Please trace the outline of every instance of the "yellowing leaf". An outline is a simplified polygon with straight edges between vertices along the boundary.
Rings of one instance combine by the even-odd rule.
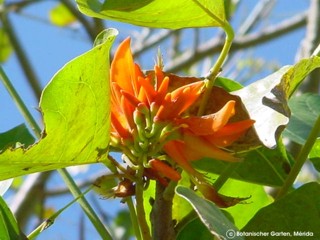
[[[50,21],[54,24],[58,26],[63,27],[68,25],[76,21],[76,17],[72,14],[66,6],[62,4],[57,4],[55,7],[50,10],[49,17]]]
[[[9,38],[7,34],[3,28],[0,28],[0,47],[1,51],[0,52],[0,63],[3,62],[4,62],[8,59],[11,54],[12,50],[12,47]]]

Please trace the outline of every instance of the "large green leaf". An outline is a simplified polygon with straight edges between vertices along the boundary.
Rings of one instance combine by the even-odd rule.
[[[207,27],[222,26],[225,22],[225,17],[224,0],[188,0],[190,1],[178,0],[173,1],[171,0],[108,0],[103,1],[95,0],[76,0],[80,11],[88,16],[130,23],[136,25],[159,28],[166,28],[175,29],[191,27]]]
[[[30,133],[25,125],[26,124],[21,124],[12,129],[9,130],[9,131],[2,133],[0,133],[0,152],[5,149],[9,147],[15,147],[17,142],[24,145],[26,147],[34,143],[35,139],[34,138]]]
[[[204,199],[197,195],[195,192],[188,188],[181,186],[176,186],[176,193],[180,196],[186,199],[192,206],[197,213],[199,217],[203,223],[211,233],[219,239],[226,237],[234,236],[233,240],[234,239],[242,239],[244,238],[234,235],[237,231],[237,228],[233,224],[221,211],[216,205],[211,202]]]
[[[292,236],[297,236],[298,232],[307,234],[309,232],[312,236],[301,238],[302,239],[320,239],[320,185],[314,182],[306,184],[284,197],[264,208],[259,211],[242,230],[245,232],[268,232],[271,240],[272,238],[271,233],[288,233]],[[255,237],[249,237],[245,239],[256,239]],[[289,238],[290,236],[286,238],[284,236],[283,239]]]
[[[320,96],[315,94],[307,93],[302,95],[293,97],[289,102],[289,104],[292,114],[290,118],[290,121],[287,127],[283,133],[284,136],[295,142],[299,144],[304,144],[307,139],[310,132],[317,118],[320,114]]]
[[[2,198],[0,195],[0,239],[6,240],[17,239],[23,239],[20,232],[17,222],[6,203]]]
[[[28,149],[19,148],[15,149],[8,149],[0,155],[0,180],[35,172],[44,171],[75,165],[90,163],[95,163],[101,161],[106,160],[106,152],[109,142],[110,112],[109,89],[109,51],[117,32],[114,28],[106,31],[107,36],[103,44],[97,45],[91,50],[69,62],[54,76],[43,92],[40,103],[40,107],[44,117],[45,128],[40,141]]]
[[[316,68],[320,67],[320,58],[316,56],[309,59],[304,59],[292,66],[286,66],[269,76],[233,93],[234,94],[240,96],[249,113],[250,117],[256,121],[255,126],[256,131],[262,143],[269,148],[273,148],[276,144],[276,140],[286,124],[288,124],[290,112],[287,102],[290,97],[298,86],[309,73]]]

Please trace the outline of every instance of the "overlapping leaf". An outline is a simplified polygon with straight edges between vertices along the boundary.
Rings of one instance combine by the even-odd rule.
[[[5,240],[14,239],[26,239],[22,237],[22,234],[19,229],[17,222],[9,208],[6,203],[2,198],[0,195],[0,238]]]
[[[319,226],[320,220],[320,185],[314,182],[306,184],[279,200],[259,211],[242,230],[246,232],[256,232],[258,231],[271,233],[272,232],[286,232],[290,233],[292,237],[295,236],[295,232],[303,232],[305,233],[310,232],[312,235],[300,239],[316,239],[320,238],[320,230]],[[257,239],[253,237],[249,237],[245,239]]]
[[[213,203],[206,200],[197,195],[194,191],[188,188],[181,186],[176,186],[176,193],[180,196],[186,199],[192,206],[197,213],[199,217],[203,223],[211,233],[219,239],[222,237],[228,237],[228,232],[232,231],[236,233],[237,229],[233,224],[221,211],[218,207],[213,204]],[[237,237],[233,239],[244,239],[241,237]]]
[[[311,150],[309,154],[309,158],[318,172],[320,172],[320,138],[318,138],[314,144],[312,149]]]
[[[169,0],[107,0],[103,1],[93,0],[76,0],[80,11],[88,16],[124,22],[147,27],[164,28],[175,29],[191,27],[221,27],[225,22],[225,17],[224,0],[192,0],[188,1],[180,0],[173,1]]]
[[[231,175],[231,177],[239,180],[246,181],[263,185],[274,186],[281,186],[283,183],[290,169],[289,162],[283,147],[279,146],[275,149],[270,149],[263,147],[252,150],[245,154],[242,161],[238,163],[227,163],[222,161],[218,161],[211,159],[205,159],[198,161],[193,162],[193,164],[197,169],[202,171],[211,173],[220,174],[227,168],[229,164],[234,164],[238,165]]]
[[[34,138],[30,133],[27,128],[25,124],[21,124],[14,128],[9,130],[9,131],[2,133],[0,133],[0,152],[5,149],[9,147],[15,147],[17,143],[22,144],[26,147],[34,143],[35,139]]]
[[[233,94],[240,96],[248,111],[251,118],[256,121],[255,126],[256,131],[262,143],[269,148],[273,148],[276,144],[276,140],[286,124],[288,124],[290,112],[287,102],[290,97],[298,86],[313,69],[320,67],[320,58],[316,56],[309,59],[304,59],[292,66],[286,66],[265,78],[250,85],[240,90],[233,92]]]
[[[104,160],[109,141],[109,117],[110,113],[109,94],[109,51],[116,34],[116,30],[111,29],[106,32],[107,36],[102,44],[96,46],[91,50],[69,62],[54,76],[43,92],[40,103],[40,107],[44,117],[45,129],[39,142],[27,149],[21,148],[7,150],[0,155],[0,180],[35,172],[44,171],[75,165],[98,162]]]
[[[317,118],[320,114],[320,96],[315,94],[307,93],[293,98],[289,101],[289,105],[292,113],[289,124],[288,125],[284,132],[284,136],[295,142],[299,144],[304,144],[307,139],[310,132]]]

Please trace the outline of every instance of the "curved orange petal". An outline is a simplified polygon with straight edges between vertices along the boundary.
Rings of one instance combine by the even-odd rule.
[[[155,65],[154,69],[156,80],[155,78],[156,82],[156,89],[159,89],[161,85],[164,78],[164,74],[159,66]]]
[[[185,147],[183,142],[173,140],[165,144],[164,149],[164,150],[172,160],[178,164],[181,168],[193,176],[200,180],[205,180],[203,175],[194,169],[188,160],[187,160],[185,155],[184,154],[183,150]]]
[[[252,127],[255,121],[250,119],[249,119],[237,122],[228,124],[215,133],[211,135],[205,136],[205,137],[210,143],[215,145],[221,147],[229,146],[230,145],[244,134],[251,127]]]
[[[166,177],[171,180],[175,181],[179,181],[181,179],[181,175],[174,169],[163,161],[156,159],[151,159],[148,163],[152,169],[156,170],[161,175]]]
[[[124,138],[125,139],[130,137],[130,133],[128,131],[119,120],[116,115],[112,112],[111,115],[111,124],[113,131],[115,131],[117,133],[118,137]]]
[[[224,107],[214,114],[214,118],[213,127],[214,131],[217,131],[227,124],[227,123],[231,117],[235,114],[235,104],[236,102],[232,100],[229,100],[224,106]]]
[[[240,159],[235,157],[231,154],[230,153],[220,149],[217,147],[213,145],[208,141],[205,138],[196,136],[192,134],[186,133],[183,134],[183,139],[185,144],[185,148],[182,150],[184,151],[186,156],[193,156],[189,154],[191,153],[198,154],[198,156],[202,156],[201,159],[202,158],[206,157],[213,158],[218,160],[222,160],[232,162],[236,162],[240,160]],[[196,159],[194,159],[187,157],[187,161],[199,160],[200,158]]]
[[[121,89],[125,90],[130,93],[134,94],[136,89],[138,89],[137,82],[137,76],[140,76],[141,72],[134,63],[132,54],[130,48],[130,38],[127,38],[121,43],[115,53],[114,58],[111,64],[110,71],[111,76],[110,77],[112,82],[117,82]]]
[[[156,115],[155,120],[166,120],[176,118],[192,105],[197,99],[200,96],[204,82],[198,81],[199,82],[192,83],[181,87],[166,95]]]

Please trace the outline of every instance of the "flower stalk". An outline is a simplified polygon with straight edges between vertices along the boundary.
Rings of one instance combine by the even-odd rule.
[[[202,99],[199,110],[198,111],[198,116],[200,116],[204,114],[206,104],[208,101],[211,94],[212,89],[214,85],[216,77],[218,76],[221,70],[223,64],[226,59],[232,44],[234,37],[234,32],[230,24],[226,22],[222,26],[225,32],[226,36],[225,42],[222,50],[217,60],[214,65],[210,70],[208,74],[205,78],[207,79],[206,90]]]

